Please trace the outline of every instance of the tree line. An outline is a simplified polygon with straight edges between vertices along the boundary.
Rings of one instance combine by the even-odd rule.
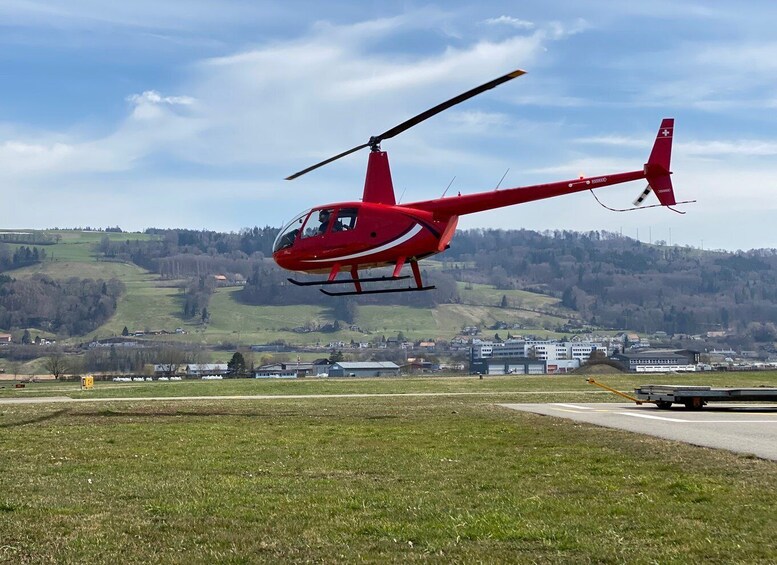
[[[35,246],[31,247],[23,245],[14,249],[12,246],[0,243],[0,272],[23,267],[44,261],[47,255],[45,249]]]

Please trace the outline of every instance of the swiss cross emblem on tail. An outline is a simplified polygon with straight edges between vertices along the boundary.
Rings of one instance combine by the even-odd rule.
[[[660,202],[664,206],[676,204],[670,174],[670,167],[673,131],[674,119],[668,118],[662,120],[656,139],[649,158],[644,168],[648,184],[646,188],[634,202],[635,207],[641,205],[650,192],[654,191]]]

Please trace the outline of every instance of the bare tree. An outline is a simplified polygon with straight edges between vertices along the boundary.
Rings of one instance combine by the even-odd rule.
[[[211,362],[211,356],[209,351],[199,344],[194,344],[188,352],[191,358],[191,362],[197,364],[205,364]]]
[[[180,366],[186,362],[186,355],[184,351],[172,346],[160,348],[157,357],[158,364],[161,365],[162,371],[164,375],[169,377],[174,375],[177,373]]]
[[[5,365],[7,374],[14,374],[14,380],[18,380],[21,364],[19,361],[9,361],[7,360]]]
[[[55,379],[58,379],[67,372],[68,368],[67,360],[64,354],[60,352],[57,352],[46,358],[44,362],[44,367],[47,372],[53,375]]]
[[[256,365],[256,361],[254,351],[250,349],[249,349],[242,351],[245,362],[246,368],[249,373],[253,373]]]

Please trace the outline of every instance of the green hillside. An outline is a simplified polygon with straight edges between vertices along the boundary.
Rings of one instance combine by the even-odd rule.
[[[433,308],[418,308],[399,306],[360,305],[355,323],[336,332],[304,331],[304,328],[316,328],[333,321],[332,308],[325,306],[253,306],[240,303],[235,298],[240,288],[217,288],[208,305],[210,320],[204,325],[199,318],[187,319],[183,318],[181,281],[161,280],[159,276],[130,263],[99,260],[91,249],[105,237],[113,241],[146,240],[153,237],[145,234],[68,231],[51,231],[59,243],[46,246],[46,260],[42,263],[8,272],[13,277],[20,278],[39,273],[57,279],[74,277],[100,279],[118,278],[126,285],[126,291],[119,301],[115,315],[86,338],[118,336],[125,326],[132,332],[184,329],[185,334],[160,336],[156,339],[186,341],[209,345],[229,344],[243,345],[281,340],[297,344],[327,344],[333,341],[367,341],[379,336],[394,337],[400,332],[410,339],[453,338],[466,326],[491,327],[499,321],[512,327],[544,333],[574,317],[574,313],[560,307],[557,300],[543,295],[517,290],[498,290],[488,285],[460,284],[461,304],[441,304]],[[69,341],[82,341],[84,337],[74,337]],[[430,262],[429,268],[437,268],[436,262]],[[505,300],[507,307],[499,307]]]

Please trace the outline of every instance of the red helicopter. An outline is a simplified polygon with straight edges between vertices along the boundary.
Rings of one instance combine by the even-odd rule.
[[[362,200],[318,206],[299,214],[282,228],[273,244],[273,258],[283,269],[314,274],[329,273],[325,280],[309,281],[287,280],[299,286],[354,284],[354,291],[321,291],[331,296],[356,295],[430,290],[436,287],[423,285],[418,261],[447,249],[462,215],[643,179],[647,180],[648,186],[633,204],[638,207],[653,189],[663,207],[677,205],[670,177],[670,162],[674,119],[663,119],[647,163],[640,170],[592,177],[584,177],[552,183],[447,197],[405,204],[396,204],[387,153],[380,150],[380,143],[455,105],[524,74],[523,70],[516,70],[438,105],[353,148],[287,177],[291,180],[368,146],[370,151]],[[362,283],[391,283],[411,277],[401,275],[402,267],[410,262],[414,286],[364,289]],[[392,276],[359,278],[359,270],[393,265]],[[337,278],[339,271],[350,271],[350,278]]]

